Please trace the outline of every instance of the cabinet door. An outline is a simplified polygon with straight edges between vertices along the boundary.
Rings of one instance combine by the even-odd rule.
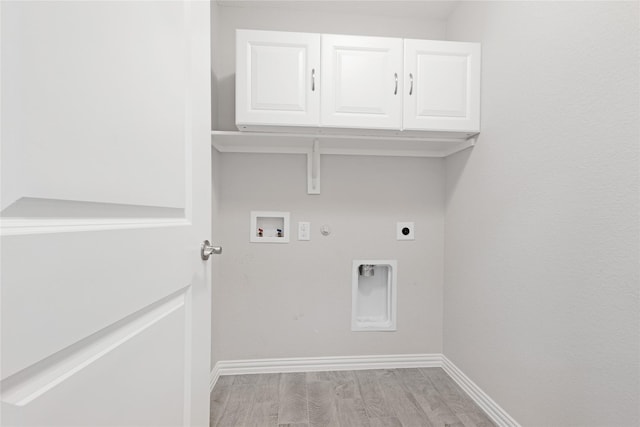
[[[407,39],[404,46],[405,58],[405,72],[403,122],[403,129],[410,130],[461,131],[478,132],[480,125],[480,44],[442,41],[412,40]]]
[[[323,126],[378,129],[400,129],[402,116],[401,92],[402,88],[402,39],[387,38],[331,35],[322,35],[322,69],[323,73],[321,122]]]
[[[274,125],[319,126],[320,87],[319,83],[320,59],[320,34],[243,30],[237,30],[236,39],[237,44],[236,73],[236,123],[242,131],[242,125]]]

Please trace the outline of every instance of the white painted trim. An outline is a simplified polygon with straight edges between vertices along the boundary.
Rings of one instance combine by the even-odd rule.
[[[446,157],[456,152],[472,147],[475,141],[474,136],[478,132],[440,132],[430,133],[431,136],[409,136],[387,131],[382,135],[349,135],[329,133],[285,133],[263,132],[212,131],[212,146],[222,153],[262,153],[285,154],[308,154],[312,149],[314,141],[320,141],[319,154],[324,155],[361,155],[384,156],[419,157]],[[332,130],[327,129],[323,132]]]
[[[314,139],[311,149],[307,153],[307,194],[320,194],[320,144],[318,139]]]
[[[446,356],[442,355],[441,361],[443,370],[450,376],[499,427],[520,427],[520,424],[514,419],[456,366]]]
[[[190,221],[184,218],[128,218],[116,219],[112,218],[98,219],[46,219],[2,218],[0,221],[0,236],[6,236],[36,234],[53,233],[78,232],[112,230],[169,227],[187,226],[192,225]]]
[[[360,356],[329,357],[293,358],[220,361],[215,364],[210,377],[210,386],[212,390],[220,375],[232,375],[278,373],[354,370],[406,368],[427,367],[442,367],[442,354],[402,354],[400,355],[382,355]]]
[[[214,367],[210,373],[210,384],[209,382],[210,389],[210,393],[211,393],[220,376],[220,372],[215,365]]]

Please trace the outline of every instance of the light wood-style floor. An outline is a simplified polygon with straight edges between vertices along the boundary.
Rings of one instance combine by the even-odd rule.
[[[416,427],[420,426],[481,427],[495,426],[479,407],[465,394],[441,368],[403,369],[243,375],[220,377],[211,394],[211,426],[294,426],[299,427],[332,426],[376,427],[381,426],[395,426]]]

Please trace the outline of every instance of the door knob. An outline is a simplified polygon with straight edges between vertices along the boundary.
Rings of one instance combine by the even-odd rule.
[[[211,254],[221,254],[222,252],[222,247],[218,246],[213,246],[208,240],[204,240],[201,246],[201,256],[202,260],[208,260]]]

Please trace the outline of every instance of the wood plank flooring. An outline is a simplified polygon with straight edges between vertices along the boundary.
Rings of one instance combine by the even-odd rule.
[[[220,377],[211,394],[210,426],[238,427],[261,426],[298,427],[446,427],[491,427],[496,426],[487,416],[441,368],[417,368],[413,369],[402,369],[242,375]]]

